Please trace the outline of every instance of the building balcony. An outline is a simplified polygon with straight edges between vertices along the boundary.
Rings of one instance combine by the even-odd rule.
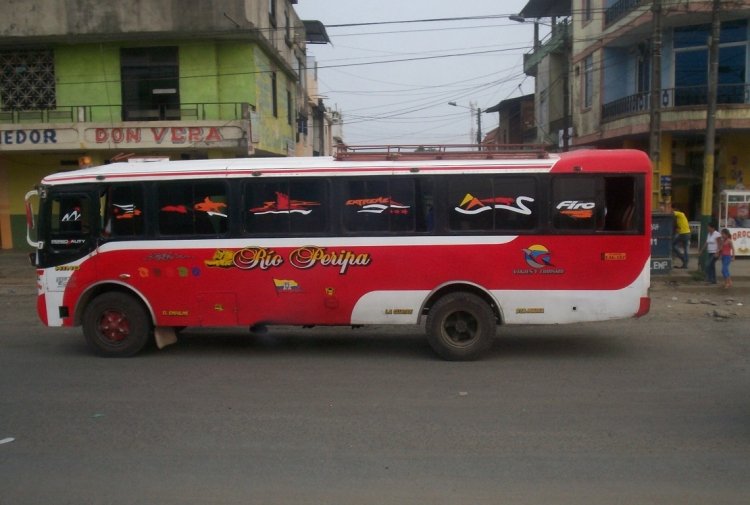
[[[569,36],[569,23],[563,22],[553,26],[551,32],[546,40],[540,45],[536,47],[531,52],[524,54],[524,73],[531,76],[536,76],[536,68],[542,60],[551,54],[564,54],[566,47],[566,42]]]
[[[607,103],[602,106],[601,122],[613,121],[626,116],[650,112],[650,92],[642,92]],[[699,106],[708,106],[708,88],[705,84],[701,86],[690,86],[671,88],[666,88],[661,91],[661,107],[665,109],[678,107]],[[720,85],[717,90],[717,104],[721,105],[734,104],[750,104],[750,84],[732,84],[730,85]]]
[[[248,119],[251,106],[246,103],[183,103],[173,106],[163,105],[151,108],[141,106],[113,105],[98,105],[58,106],[53,109],[17,110],[0,110],[0,124],[43,123],[59,124],[68,123],[101,122],[118,122],[177,121],[236,120]]]
[[[646,0],[620,0],[605,10],[604,16],[605,18],[605,27],[610,25],[616,22],[638,7],[646,3]]]

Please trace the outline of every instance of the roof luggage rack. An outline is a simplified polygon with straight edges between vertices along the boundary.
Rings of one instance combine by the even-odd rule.
[[[338,161],[353,161],[358,160],[381,161],[393,161],[403,159],[414,160],[469,159],[545,159],[550,157],[541,145],[531,144],[512,144],[490,145],[461,144],[451,145],[390,145],[352,146],[339,144],[333,158]]]

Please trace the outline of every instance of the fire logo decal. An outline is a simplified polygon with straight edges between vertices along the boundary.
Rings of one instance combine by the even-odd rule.
[[[591,219],[594,214],[594,210],[596,206],[595,202],[583,202],[572,200],[574,201],[563,201],[558,204],[556,208],[560,214],[567,216],[573,219]]]

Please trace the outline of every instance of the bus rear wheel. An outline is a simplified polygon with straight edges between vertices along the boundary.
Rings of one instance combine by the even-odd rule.
[[[86,341],[91,350],[98,355],[108,357],[123,357],[132,356],[144,348],[151,338],[152,326],[148,313],[140,301],[130,295],[122,293],[110,292],[96,297],[86,308],[83,315],[83,330]]]
[[[496,325],[495,315],[489,305],[478,296],[468,293],[453,293],[442,298],[430,309],[426,326],[428,341],[435,352],[444,359],[455,361],[475,360],[488,350],[492,343],[495,335]]]

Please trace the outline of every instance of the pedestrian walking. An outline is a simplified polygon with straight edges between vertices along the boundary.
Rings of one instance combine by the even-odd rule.
[[[721,234],[717,231],[715,223],[711,222],[707,227],[708,232],[706,238],[706,240],[700,250],[700,254],[705,250],[707,253],[704,266],[704,270],[706,275],[706,281],[711,284],[717,284],[716,271],[716,266],[719,256],[719,247],[721,239]]]
[[[732,282],[729,268],[731,261],[733,261],[735,256],[735,252],[730,231],[725,227],[721,232],[721,241],[720,250],[722,265],[722,275],[724,279],[724,289],[728,288],[732,286]]]

